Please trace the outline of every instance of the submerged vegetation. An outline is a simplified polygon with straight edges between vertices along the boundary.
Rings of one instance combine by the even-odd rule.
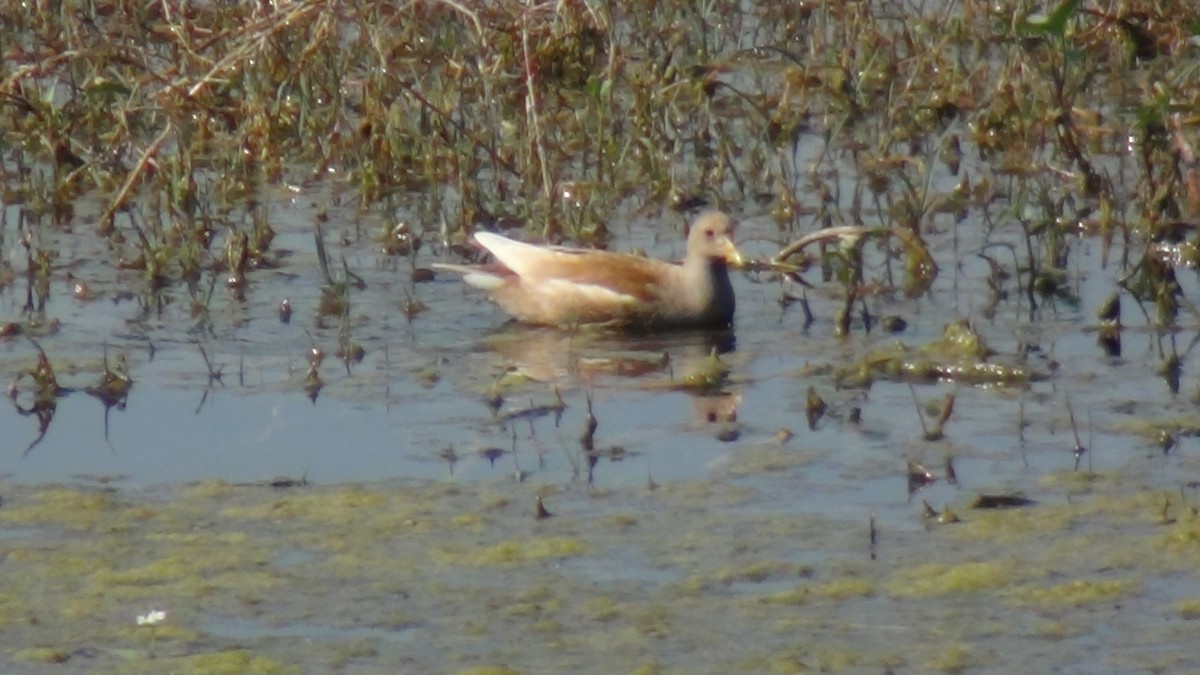
[[[1200,555],[1200,520],[1191,512],[1166,525],[1155,521],[1161,493],[1100,488],[1096,499],[1023,510],[989,511],[932,533],[886,528],[875,559],[866,555],[866,528],[808,515],[782,518],[770,510],[726,508],[750,496],[736,485],[679,483],[656,490],[564,491],[555,495],[556,517],[536,518],[523,486],[513,481],[485,481],[473,486],[378,483],[371,486],[315,486],[299,490],[211,482],[143,493],[49,487],[8,489],[0,517],[9,589],[3,592],[4,654],[18,671],[37,666],[127,672],[312,672],[343,668],[391,672],[397,663],[424,672],[459,672],[493,662],[523,673],[568,666],[573,672],[633,672],[655,658],[692,672],[756,672],[755,660],[810,664],[787,672],[880,664],[917,668],[963,643],[973,646],[963,665],[982,672],[1009,672],[1014,664],[1074,664],[1098,617],[1121,627],[1127,640],[1156,642],[1156,659],[1184,671],[1196,659],[1188,637],[1197,614],[1197,598],[1139,591],[1191,573]],[[711,642],[715,625],[731,641],[715,653],[689,646]],[[809,550],[840,552],[795,563],[797,541]],[[1166,614],[1182,617],[1173,643],[1161,624]],[[1013,652],[993,669],[985,655],[1003,649]],[[1067,646],[1047,652],[1045,630]],[[530,638],[546,643],[545,649],[528,649]]]

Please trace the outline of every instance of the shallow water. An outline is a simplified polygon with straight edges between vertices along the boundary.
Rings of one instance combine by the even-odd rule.
[[[332,355],[321,369],[324,387],[314,402],[304,393],[305,352],[314,342],[333,354],[338,331],[313,320],[321,280],[311,242],[307,206],[284,203],[271,208],[284,256],[279,269],[256,274],[243,303],[216,288],[207,325],[190,319],[183,296],[148,314],[136,300],[115,299],[126,281],[85,262],[72,268],[100,298],[80,303],[57,288],[45,312],[63,326],[41,340],[65,385],[83,388],[97,379],[103,351],[126,354],[135,384],[123,408],[109,408],[80,390],[62,398],[41,441],[36,419],[0,405],[5,482],[1,545],[23,593],[9,590],[8,660],[14,673],[65,659],[59,670],[181,670],[449,672],[487,665],[527,672],[703,672],[932,670],[1118,672],[1195,667],[1187,600],[1196,598],[1196,518],[1181,505],[1196,462],[1188,436],[1167,454],[1127,426],[1139,418],[1190,417],[1195,381],[1185,368],[1177,396],[1157,371],[1171,348],[1187,354],[1192,336],[1158,335],[1128,309],[1122,356],[1107,356],[1090,330],[1097,307],[1115,286],[1096,245],[1078,242],[1079,302],[1048,304],[1031,316],[1015,292],[989,322],[976,316],[987,266],[955,253],[926,298],[871,298],[872,313],[903,315],[909,328],[898,336],[857,328],[845,340],[829,337],[838,294],[826,285],[808,293],[817,322],[806,329],[796,308],[780,309],[780,285],[739,275],[736,339],[724,335],[598,336],[513,326],[483,299],[449,278],[412,286],[407,262],[382,259],[366,236],[337,249],[367,287],[352,294],[353,335],[368,355],[348,373]],[[876,381],[868,390],[836,388],[830,370],[893,341],[922,345],[967,315],[1004,362],[1023,364],[1046,379],[1018,388]],[[678,237],[645,233],[679,224],[667,216],[635,223],[616,247],[643,246],[664,257],[679,253]],[[727,385],[705,395],[678,389],[684,374],[707,363],[714,345],[730,372]],[[938,401],[957,395],[944,440],[926,442],[913,399]],[[623,450],[588,467],[578,448],[589,396],[599,424],[595,446]],[[970,510],[967,502],[980,493],[1022,494],[1038,504],[998,514]],[[8,376],[32,363],[34,348],[21,338],[0,341],[0,362]],[[741,229],[748,255],[770,254],[773,225],[750,216]],[[911,496],[904,465],[921,461],[940,480]],[[810,431],[804,417],[809,386],[824,396],[830,412]],[[484,396],[504,372],[521,373],[494,411]],[[430,307],[409,323],[398,309],[405,290]],[[156,606],[169,611],[162,628],[136,627],[134,617]],[[963,522],[943,525],[922,518],[923,505],[956,512]],[[1076,468],[1068,395],[1086,452]],[[6,315],[19,317],[21,287],[14,284],[4,297]],[[277,303],[286,296],[296,310],[290,325],[277,320]],[[533,496],[542,495],[554,518],[535,520]],[[262,485],[279,476],[306,483],[286,490]],[[211,382],[198,345],[204,346],[221,379]],[[953,458],[958,485],[945,481],[946,459]]]
[[[1010,278],[1006,297],[987,313],[989,266],[974,254],[983,244],[1024,244],[1015,226],[988,233],[983,222],[934,217],[926,236],[942,272],[928,292],[913,300],[897,290],[867,297],[872,316],[899,315],[909,327],[895,336],[857,322],[848,338],[832,337],[840,287],[808,272],[813,324],[778,298],[801,288],[745,274],[734,279],[739,306],[734,334],[678,334],[643,337],[583,334],[517,326],[453,277],[413,284],[412,269],[445,259],[433,236],[412,260],[383,256],[374,236],[392,222],[338,203],[327,185],[302,184],[263,195],[277,268],[253,271],[243,300],[215,279],[210,300],[175,286],[149,295],[137,271],[115,271],[110,246],[91,232],[101,205],[80,203],[72,231],[43,231],[60,258],[42,321],[60,323],[36,335],[70,394],[59,399],[51,418],[32,416],[28,380],[16,381],[14,403],[0,405],[0,556],[7,572],[0,596],[5,672],[458,672],[883,672],[1181,672],[1200,668],[1194,649],[1200,529],[1194,510],[1196,377],[1186,365],[1197,334],[1155,330],[1153,317],[1127,301],[1119,357],[1097,344],[1096,311],[1117,286],[1122,248],[1072,238],[1070,293],[1031,305]],[[1039,378],[1021,387],[875,380],[869,388],[838,389],[833,371],[886,345],[928,345],[959,319],[969,319],[1004,364],[1025,366]],[[316,316],[323,279],[312,234],[321,209],[336,278],[345,266],[365,283],[350,292],[349,334],[367,354],[347,369],[337,358],[339,319]],[[649,212],[614,223],[612,247],[674,259],[682,253],[682,216]],[[125,356],[135,385],[123,405],[110,408],[84,391],[101,374],[105,353]],[[747,208],[738,236],[747,257],[766,258],[799,233],[780,233],[765,215]],[[36,349],[24,338],[1,338],[0,377],[9,382],[35,362]],[[730,373],[724,385],[701,393],[680,386],[687,374],[708,366],[714,347]],[[27,289],[19,279],[0,294],[0,322],[23,320]],[[954,394],[954,408],[941,440],[924,441],[929,406]],[[1002,512],[969,508],[978,494],[1024,496],[1036,504]],[[315,401],[303,387],[312,346],[327,353]],[[594,467],[579,451],[589,400],[598,424]],[[826,400],[829,412],[810,429],[804,413],[810,387]],[[907,462],[926,466],[938,480],[911,494]],[[15,232],[5,228],[1,250],[23,270]],[[135,617],[157,607],[168,611],[161,627],[136,626]],[[1161,366],[1174,353],[1184,361],[1174,388]],[[930,188],[948,194],[957,180],[939,167]],[[822,150],[811,138],[796,149],[799,166]],[[1196,297],[1196,275],[1180,272],[1186,298]],[[89,284],[90,300],[72,299],[74,280]],[[961,522],[941,524],[925,510],[956,513]],[[408,299],[427,307],[409,320],[403,310]],[[277,314],[284,298],[295,310],[287,324]],[[535,519],[537,496],[555,516]],[[816,209],[816,196],[799,194],[801,206]]]
[[[977,315],[987,265],[965,255],[956,269],[948,265],[926,298],[871,298],[871,312],[905,317],[909,328],[899,335],[863,331],[860,323],[847,339],[831,338],[831,317],[840,302],[829,284],[808,294],[817,322],[805,328],[797,306],[779,307],[780,283],[738,276],[738,323],[732,335],[680,334],[638,338],[570,333],[507,324],[503,314],[451,277],[415,285],[407,280],[412,263],[383,258],[368,235],[378,223],[340,226],[348,245],[337,249],[367,286],[351,295],[352,338],[366,349],[366,357],[347,371],[337,359],[337,319],[314,320],[321,281],[311,239],[310,210],[299,199],[272,208],[281,265],[255,275],[243,303],[218,285],[205,320],[191,317],[185,292],[168,289],[160,310],[146,312],[143,301],[120,296],[128,280],[83,260],[70,268],[76,278],[88,279],[93,299],[81,303],[56,287],[44,314],[62,327],[41,339],[64,385],[81,389],[97,381],[104,352],[125,354],[135,384],[124,407],[110,408],[79,390],[61,399],[42,439],[37,419],[12,406],[0,407],[6,449],[0,469],[21,483],[59,482],[81,477],[111,477],[130,487],[204,479],[250,482],[285,476],[321,483],[408,477],[461,481],[507,475],[557,482],[585,478],[578,443],[589,396],[599,423],[597,446],[624,448],[620,461],[601,460],[591,475],[596,485],[627,486],[736,471],[741,450],[771,443],[780,428],[796,433],[787,450],[805,456],[806,469],[851,491],[876,472],[902,482],[905,458],[937,464],[954,454],[967,481],[1016,490],[1037,473],[1074,465],[1065,401],[1071,400],[1094,469],[1124,470],[1127,463],[1147,460],[1140,439],[1111,433],[1114,419],[1185,407],[1155,371],[1171,348],[1186,352],[1188,335],[1158,336],[1127,309],[1124,354],[1111,358],[1097,345],[1092,326],[1097,308],[1115,287],[1113,269],[1101,269],[1099,246],[1082,239],[1075,256],[1079,269],[1078,303],[1052,302],[1038,309],[1032,321],[1015,287],[989,323]],[[881,381],[865,391],[838,391],[829,370],[896,341],[915,347],[935,339],[946,324],[968,315],[1002,362],[1023,365],[1048,379],[1023,388],[918,385]],[[956,391],[955,408],[944,443],[924,443],[913,397],[933,402]],[[680,252],[677,237],[645,235],[680,223],[677,215],[629,225],[638,235],[616,241],[615,248],[643,247],[664,258]],[[701,394],[680,389],[683,376],[707,363],[714,346],[730,372],[726,386]],[[739,233],[750,256],[770,255],[773,225],[748,216]],[[37,354],[26,339],[0,341],[0,365],[10,379]],[[324,386],[314,402],[304,392],[305,356],[313,344],[329,355],[320,371]],[[810,385],[829,401],[830,414],[812,432],[806,428],[803,399]],[[24,290],[14,283],[5,294],[6,314],[19,318]],[[409,322],[398,309],[406,292],[429,307]],[[563,409],[528,420],[520,411],[554,404],[561,395]],[[290,324],[279,322],[276,305],[286,297],[296,310]],[[437,260],[426,247],[416,257],[418,267]],[[955,249],[977,248],[959,229]],[[498,410],[488,406],[488,391],[504,394]],[[201,346],[221,376],[210,380]],[[88,240],[86,222],[70,240]],[[489,449],[505,451],[490,461],[480,453]],[[861,409],[861,423],[849,421],[851,408]],[[1185,371],[1180,391],[1193,390]],[[16,402],[28,409],[27,393]]]

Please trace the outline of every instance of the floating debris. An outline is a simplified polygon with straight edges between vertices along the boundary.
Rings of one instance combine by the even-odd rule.
[[[547,510],[540,495],[535,497],[536,511],[536,519],[541,520],[549,518],[555,515]]]
[[[598,427],[598,421],[593,412],[593,401],[592,396],[589,392],[586,396],[587,414],[585,418],[584,430],[581,435],[580,440],[581,449],[586,452],[592,451],[594,447],[594,435]]]
[[[298,479],[286,477],[277,477],[266,482],[266,486],[275,489],[289,489],[309,486],[306,474]]]
[[[84,392],[102,401],[107,408],[112,407],[124,408],[129,392],[134,384],[128,373],[128,367],[125,355],[120,352],[115,359],[116,365],[111,368],[108,360],[107,347],[104,348],[104,371],[95,385],[85,388]]]
[[[956,513],[952,511],[948,505],[944,505],[942,513],[938,516],[938,522],[941,524],[947,524],[960,522],[960,518]]]
[[[597,460],[602,458],[606,458],[614,462],[618,462],[630,455],[626,448],[622,446],[617,445],[603,448],[598,448],[587,452],[586,455],[590,460]]]
[[[944,436],[944,426],[952,413],[956,397],[953,392],[948,395],[940,407],[931,404],[929,407],[937,414],[938,418],[932,427],[927,425],[914,386],[909,382],[909,388],[918,417],[923,430],[923,436],[925,440],[930,442],[942,440]]]
[[[442,459],[447,462],[450,474],[453,475],[455,465],[459,459],[459,457],[452,445],[451,445],[439,451],[438,456]]]
[[[726,382],[731,369],[720,358],[714,346],[708,358],[701,362],[698,367],[681,378],[676,386],[676,389],[698,391],[710,391],[719,390]]]
[[[668,369],[671,363],[668,352],[651,356],[632,356],[628,355],[612,356],[590,356],[579,358],[578,367],[581,374],[589,378],[602,374],[606,374],[621,377],[637,377],[662,372]]]
[[[1020,495],[986,494],[980,494],[969,504],[968,508],[975,509],[1002,509],[1026,507],[1035,505],[1036,501]]]
[[[933,520],[938,518],[939,514],[927,500],[923,500],[922,517],[926,520]]]
[[[1079,434],[1075,416],[1069,395],[1066,398],[1066,404],[1073,433],[1075,442],[1073,447],[1074,463],[1074,470],[1078,471],[1083,457],[1088,451],[1087,447],[1082,444]],[[1089,456],[1089,466],[1090,464],[1090,454]]]
[[[531,420],[554,414],[557,421],[566,409],[566,405],[556,387],[554,394],[555,402],[547,404],[536,405],[531,401],[528,407],[511,410],[498,415],[498,420],[502,422],[509,422],[520,419]]]
[[[809,429],[815,431],[817,424],[827,411],[827,406],[824,400],[817,392],[815,386],[809,386],[807,391],[805,407],[806,417]]]
[[[324,352],[319,348],[313,345],[308,354],[309,367],[306,374],[303,385],[303,389],[314,404],[324,384],[319,374],[319,369],[324,357]]]
[[[729,442],[734,442],[740,438],[740,430],[736,427],[731,427],[722,430],[716,435],[717,440],[728,443]]]
[[[958,486],[958,479],[956,470],[954,464],[954,460],[953,456],[947,456],[945,463],[945,473],[947,484]]]
[[[1113,293],[1101,306],[1097,314],[1102,326],[1119,328],[1121,325],[1120,313],[1121,315],[1121,303],[1119,294]]]
[[[488,447],[479,451],[480,455],[489,461],[490,465],[494,467],[495,461],[508,452],[502,448],[494,447]]]
[[[139,615],[135,618],[138,626],[153,626],[166,620],[167,616],[167,612],[164,610],[155,609],[148,612],[144,615]]]
[[[907,462],[907,478],[908,492],[910,496],[914,494],[918,491],[937,480],[935,476],[927,469],[923,465],[911,460]]]
[[[876,513],[872,511],[869,518],[869,544],[870,560],[876,560],[877,556],[878,529],[876,519]]]
[[[410,225],[406,222],[400,222],[392,226],[384,226],[378,238],[381,252],[385,255],[393,257],[398,256],[409,256],[418,251],[423,243],[419,234],[414,234]]]
[[[1169,453],[1175,446],[1177,442],[1176,438],[1172,433],[1165,429],[1162,429],[1157,432],[1156,444],[1164,455]]]
[[[1159,524],[1173,524],[1177,520],[1172,516],[1170,514],[1170,508],[1172,504],[1169,495],[1164,495],[1159,515]]]
[[[878,377],[895,381],[922,382],[951,381],[975,385],[1021,385],[1045,379],[1045,375],[1033,371],[1025,366],[990,362],[995,353],[969,322],[959,321],[947,325],[941,337],[917,348],[910,348],[897,342],[874,350],[862,358],[835,371],[834,380],[840,387],[868,387],[872,379]]]
[[[52,366],[45,352],[38,347],[38,357],[36,365],[30,368],[19,370],[14,380],[10,385],[8,391],[10,398],[16,399],[19,391],[19,384],[26,376],[34,382],[34,395],[36,400],[51,399],[56,397],[63,393],[64,389],[60,387]]]

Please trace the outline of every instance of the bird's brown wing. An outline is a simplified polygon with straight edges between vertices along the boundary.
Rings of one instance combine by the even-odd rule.
[[[551,281],[599,286],[643,302],[655,302],[670,273],[672,264],[638,256],[602,251],[536,246],[494,235],[482,236],[487,233],[479,233],[477,238],[499,261],[528,284]]]

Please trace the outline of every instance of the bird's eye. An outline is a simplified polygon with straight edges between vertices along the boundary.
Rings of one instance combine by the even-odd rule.
[[[704,234],[707,239],[713,239],[715,235],[714,231],[711,229],[706,229]]]

